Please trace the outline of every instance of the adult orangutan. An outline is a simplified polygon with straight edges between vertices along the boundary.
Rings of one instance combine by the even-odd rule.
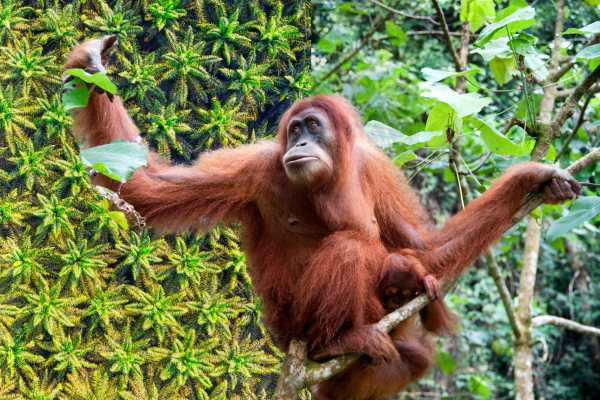
[[[148,166],[138,169],[120,189],[120,195],[143,215],[149,225],[162,231],[206,230],[219,221],[240,222],[243,228],[242,244],[247,255],[253,284],[265,304],[265,322],[283,350],[292,339],[306,340],[312,358],[323,359],[344,353],[356,353],[365,355],[345,372],[315,387],[316,399],[382,399],[395,393],[424,374],[433,362],[428,330],[440,332],[450,329],[453,317],[439,300],[424,311],[422,324],[418,315],[389,334],[378,331],[373,324],[382,318],[391,305],[410,299],[415,292],[426,290],[431,297],[437,296],[438,279],[453,279],[505,231],[528,193],[542,190],[547,202],[558,202],[575,197],[580,187],[567,173],[551,166],[535,163],[517,164],[494,182],[488,190],[438,230],[434,228],[402,174],[366,137],[356,111],[342,97],[317,96],[298,101],[281,117],[277,140],[208,152],[200,157],[192,166],[171,166],[152,155]],[[88,105],[75,113],[74,133],[87,146],[106,144],[115,139],[140,141],[139,133],[120,100],[97,91],[92,93]],[[81,67],[93,72],[101,69],[116,38],[105,37],[80,44],[70,56],[65,67]],[[104,181],[105,185],[115,188],[115,182]]]

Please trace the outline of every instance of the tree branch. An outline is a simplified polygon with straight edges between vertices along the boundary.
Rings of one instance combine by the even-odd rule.
[[[323,83],[325,82],[332,76],[346,63],[356,56],[362,48],[364,48],[369,42],[372,37],[381,27],[384,22],[389,19],[389,15],[387,16],[378,16],[373,23],[371,29],[362,39],[358,46],[340,59],[324,76],[315,86],[313,90],[319,87]]]
[[[295,400],[299,390],[324,381],[341,372],[358,359],[358,355],[344,355],[320,364],[307,359],[306,352],[306,344],[298,341],[291,341],[288,353],[284,362],[275,397],[276,400]],[[426,294],[422,294],[386,316],[377,323],[377,328],[383,331],[388,332],[401,323],[424,308],[429,302]],[[566,169],[573,174],[600,160],[600,148],[597,148],[574,163]],[[529,197],[517,214],[518,216],[513,221],[513,225],[542,203],[541,195],[535,194]],[[443,292],[446,293],[456,282],[443,282],[444,286]]]
[[[584,325],[574,321],[564,318],[555,316],[547,315],[533,317],[532,324],[534,327],[538,327],[542,325],[549,324],[568,329],[575,331],[579,333],[600,336],[600,329],[592,326]]]
[[[560,129],[566,121],[573,113],[579,101],[583,95],[587,93],[594,83],[600,79],[600,67],[596,67],[596,69],[588,75],[580,85],[576,87],[573,93],[565,100],[551,126],[552,130],[556,137],[560,134]]]
[[[565,141],[562,147],[555,157],[555,162],[558,162],[563,154],[567,150],[570,143],[576,134],[579,129],[583,124],[585,120],[585,114],[587,110],[589,104],[593,96],[593,93],[589,93],[586,98],[582,107],[577,121],[570,134]]]
[[[462,67],[459,56],[456,50],[453,45],[446,20],[441,7],[437,0],[432,0],[434,6],[436,10],[436,13],[446,40],[449,49],[451,53],[454,64],[457,71],[462,71]]]
[[[438,22],[434,19],[428,16],[421,16],[407,13],[396,9],[377,0],[369,0],[370,2],[379,6],[385,9],[390,12],[401,16],[406,18],[425,21],[435,24],[433,25],[438,25]]]
[[[487,251],[486,256],[488,269],[490,274],[494,280],[498,289],[501,299],[514,335],[517,339],[521,337],[521,329],[517,322],[514,309],[512,303],[512,298],[504,280],[501,275],[500,270],[495,259],[492,255],[490,251]]]

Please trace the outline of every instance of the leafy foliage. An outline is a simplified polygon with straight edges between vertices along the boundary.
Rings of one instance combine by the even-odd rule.
[[[460,54],[462,33],[469,29],[468,64],[458,72],[430,1],[399,0],[391,1],[316,1],[314,20],[315,32],[312,58],[314,93],[341,93],[357,107],[366,125],[366,133],[401,166],[438,224],[461,209],[461,197],[468,202],[489,186],[492,180],[512,164],[528,159],[538,137],[536,125],[551,66],[549,62],[554,36],[555,2],[496,1],[484,0],[439,1],[448,23],[454,49]],[[447,299],[461,317],[462,328],[459,337],[439,342],[436,370],[397,398],[514,398],[513,334],[495,285],[481,259]],[[584,187],[584,197],[566,206],[545,205],[538,214],[545,234],[542,242],[533,314],[561,315],[592,326],[600,326],[598,293],[600,259],[597,255],[599,224],[597,199],[600,165],[579,172],[577,179],[597,185]],[[536,397],[589,399],[596,395],[594,384],[600,377],[597,339],[548,326],[534,331]],[[599,68],[598,44],[588,42],[600,31],[598,2],[567,0],[560,55],[577,62],[555,85],[567,94],[594,68]],[[551,145],[545,161],[566,166],[599,145],[600,97],[593,92],[579,128],[577,125],[581,103]],[[513,227],[492,250],[513,299],[519,292],[519,270],[522,265],[524,224]],[[566,94],[556,98],[553,116],[565,102]]]
[[[72,121],[68,103],[61,99],[62,64],[71,48],[82,39],[116,33],[120,42],[108,65],[108,77],[113,80],[146,139],[162,153],[180,162],[193,158],[202,151],[223,145],[234,146],[272,133],[280,113],[299,95],[301,85],[294,85],[307,77],[309,17],[306,3],[257,0],[244,2],[175,0],[31,1],[0,0],[0,239],[0,399],[216,399],[235,398],[254,399],[272,388],[281,355],[275,350],[260,320],[260,304],[253,294],[235,229],[219,227],[205,235],[191,234],[164,237],[131,227],[125,215],[92,190],[88,173],[70,133]],[[80,79],[98,79],[76,70]],[[115,171],[126,176],[130,171]]]

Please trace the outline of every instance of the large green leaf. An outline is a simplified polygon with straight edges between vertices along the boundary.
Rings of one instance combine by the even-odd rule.
[[[584,35],[589,34],[593,34],[600,33],[600,21],[596,21],[592,23],[581,28],[570,28],[566,30],[563,34],[563,35],[574,34]]]
[[[515,71],[514,62],[513,56],[505,58],[495,57],[490,62],[490,68],[493,75],[496,81],[501,85],[510,81]]]
[[[488,42],[484,47],[475,49],[471,51],[471,53],[478,54],[482,56],[484,60],[488,62],[494,58],[498,57],[501,58],[513,57],[512,51],[508,44],[509,39],[507,37],[503,37]]]
[[[439,351],[436,355],[436,363],[438,367],[439,367],[443,374],[448,375],[452,374],[456,368],[456,361],[450,353],[443,351]]]
[[[417,159],[417,155],[411,150],[408,150],[401,152],[393,157],[393,161],[395,165],[399,167],[405,164],[406,162],[411,161]]]
[[[469,22],[469,27],[472,32],[475,32],[481,28],[486,23],[490,22],[495,19],[496,15],[495,10],[495,5],[493,0],[461,0],[460,20],[463,22]]]
[[[439,147],[445,145],[447,141],[446,133],[449,128],[456,133],[462,132],[462,118],[459,118],[453,108],[445,103],[438,103],[430,110],[427,119],[425,129],[430,132],[439,132],[439,136],[434,137],[428,142],[428,146],[433,147]]]
[[[478,118],[469,118],[469,121],[475,129],[479,130],[481,139],[489,150],[497,154],[517,156],[523,156],[528,154],[529,146],[525,140],[520,143],[515,143],[492,127],[490,124],[483,120]]]
[[[418,85],[422,91],[421,95],[425,97],[432,98],[447,104],[454,109],[458,117],[462,117],[478,113],[482,108],[491,103],[491,99],[487,98],[475,93],[460,94],[447,86],[436,83],[423,82]]]
[[[62,101],[66,110],[70,110],[78,108],[82,108],[87,106],[89,97],[89,89],[81,80],[77,79],[73,79],[65,83],[63,89],[62,97]]]
[[[532,71],[534,75],[538,80],[543,81],[548,77],[549,71],[544,61],[544,56],[536,51],[532,51],[524,55],[524,62],[526,67]]]
[[[506,17],[494,23],[487,26],[482,30],[476,43],[477,46],[481,46],[493,39],[498,37],[507,35],[507,29],[511,34],[527,28],[531,26],[535,23],[535,9],[528,6],[517,10]]]
[[[399,143],[412,148],[418,148],[428,142],[433,138],[442,134],[441,132],[431,132],[425,131],[416,133],[412,135],[407,135],[379,121],[371,120],[365,126],[365,131],[370,138],[380,147],[385,149],[395,143]]]
[[[402,28],[398,25],[393,22],[388,20],[385,25],[386,33],[391,41],[393,45],[399,46],[403,45],[406,41],[406,35]]]
[[[482,377],[477,375],[472,375],[469,379],[468,387],[470,392],[478,396],[477,397],[486,399],[490,397],[492,393],[486,380]]]
[[[94,169],[99,173],[119,182],[125,182],[136,169],[147,164],[147,157],[148,153],[146,147],[141,144],[122,141],[116,141],[109,144],[89,148],[81,151],[81,160],[85,165]]]
[[[113,94],[117,94],[117,88],[115,84],[111,82],[105,73],[97,72],[93,74],[90,74],[84,70],[79,68],[74,68],[64,71],[70,75],[76,77],[82,80],[87,83],[93,84],[98,87],[109,93]]]
[[[553,222],[547,233],[547,239],[551,241],[558,237],[562,236],[572,230],[582,225],[593,218],[600,213],[600,196],[587,196],[579,198],[573,202],[568,214]]]
[[[461,72],[442,70],[434,69],[427,67],[420,69],[426,82],[438,82],[450,77],[453,77],[465,75],[471,72],[472,68]]]
[[[576,60],[581,61],[591,61],[600,58],[600,43],[583,48],[579,53],[576,54]]]

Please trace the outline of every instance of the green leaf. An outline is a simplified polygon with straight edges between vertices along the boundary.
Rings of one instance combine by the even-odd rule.
[[[64,105],[66,110],[70,110],[78,108],[82,108],[87,106],[89,97],[89,89],[80,79],[74,79],[64,84],[64,90],[62,94],[62,101]]]
[[[317,48],[324,53],[329,54],[330,54],[336,51],[337,47],[337,43],[335,41],[331,40],[326,37],[322,37],[317,43]]]
[[[495,340],[492,343],[492,350],[498,355],[505,355],[509,353],[510,352],[510,348],[509,343],[505,340],[500,338]]]
[[[481,28],[486,23],[495,19],[496,15],[494,1],[492,0],[462,0],[461,5],[460,18],[461,22],[469,22],[469,27],[471,32],[475,32]]]
[[[507,82],[511,81],[514,71],[515,73],[514,61],[514,57],[502,58],[496,57],[491,60],[490,64],[490,68],[493,75],[498,84],[502,85]]]
[[[94,169],[101,174],[120,182],[125,182],[136,169],[147,164],[147,150],[145,146],[141,144],[122,141],[116,141],[109,144],[89,148],[81,151],[81,160],[85,165]]]
[[[576,60],[579,61],[591,61],[596,59],[600,57],[600,43],[583,48],[579,53],[576,54]]]
[[[507,35],[506,28],[511,32],[511,34],[527,28],[531,26],[535,23],[535,9],[530,6],[518,9],[506,17],[496,22],[485,27],[481,32],[478,39],[475,44],[477,46],[481,46],[490,41],[499,37]]]
[[[406,41],[406,35],[402,28],[393,22],[388,20],[385,25],[386,29],[386,33],[392,40],[392,44],[399,46],[403,45]]]
[[[436,363],[442,372],[446,375],[452,374],[456,368],[456,362],[450,353],[443,351],[439,351],[436,355]]]
[[[379,121],[371,120],[365,126],[365,131],[370,138],[380,147],[384,149],[395,143],[399,143],[413,148],[416,146],[417,148],[428,142],[433,138],[442,134],[441,132],[431,132],[425,131],[416,133],[412,135],[407,135]]]
[[[417,157],[415,153],[411,150],[401,152],[393,157],[393,161],[396,166],[400,167],[406,163],[407,162],[417,159]]]
[[[582,225],[593,218],[600,213],[600,196],[586,196],[579,198],[573,202],[568,214],[553,222],[546,235],[548,240],[551,241]]]
[[[445,145],[447,141],[446,133],[449,128],[458,133],[462,131],[462,118],[458,118],[455,111],[448,105],[444,103],[439,103],[432,108],[429,113],[425,129],[432,132],[439,132],[439,136],[433,138],[428,142],[428,146],[435,147],[439,147]]]
[[[508,47],[516,53],[521,55],[525,55],[536,52],[535,47],[534,47],[538,39],[534,36],[524,32],[520,32],[517,36],[513,36],[511,40],[508,41]]]
[[[108,214],[111,219],[119,226],[124,230],[128,230],[128,222],[126,217],[124,213],[120,211],[110,211]]]
[[[528,148],[526,140],[519,144],[513,142],[503,135],[482,119],[474,118],[470,118],[469,120],[473,125],[475,129],[479,130],[481,134],[480,137],[488,149],[496,154],[518,156],[523,156],[528,154]]]
[[[548,76],[549,72],[548,68],[546,66],[541,54],[534,51],[529,53],[524,56],[524,62],[526,67],[531,70],[536,78],[541,81],[545,80]]]
[[[521,120],[528,120],[527,107],[527,103],[524,95],[519,102],[517,106],[517,110],[515,112],[515,118]],[[528,96],[532,110],[533,114],[538,115],[541,102],[543,95],[534,93]]]
[[[491,390],[486,382],[483,377],[475,375],[470,377],[468,385],[470,392],[476,395],[481,398],[489,398],[491,395]]]
[[[434,69],[427,67],[420,69],[426,82],[436,82],[441,81],[447,78],[465,75],[471,72],[473,70],[469,69],[464,71],[459,72]]]
[[[437,83],[422,82],[418,85],[422,92],[421,95],[424,97],[432,98],[447,104],[454,109],[458,117],[462,117],[477,113],[484,107],[490,103],[491,103],[491,99],[487,98],[475,93],[460,94],[447,86]]]
[[[95,74],[90,74],[84,70],[79,68],[67,69],[66,73],[72,76],[79,78],[85,82],[93,84],[98,87],[107,92],[113,94],[117,94],[117,87],[110,80],[105,73],[99,72],[93,73]]]
[[[483,57],[484,61],[488,62],[496,57],[502,58],[513,57],[512,51],[508,44],[509,39],[507,37],[503,37],[498,39],[493,40],[488,43],[482,48],[472,50],[470,53],[479,54]]]
[[[581,35],[592,34],[600,33],[600,21],[596,21],[592,23],[581,28],[570,28],[566,30],[563,34],[564,35],[575,34]]]

